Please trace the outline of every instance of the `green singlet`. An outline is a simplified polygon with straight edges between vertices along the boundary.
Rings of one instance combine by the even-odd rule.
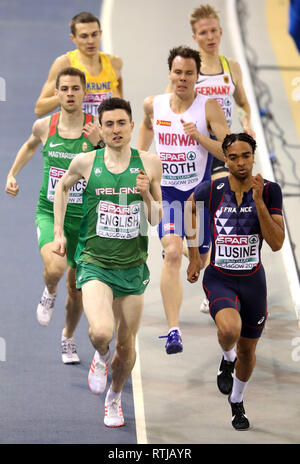
[[[123,269],[136,267],[146,262],[148,254],[148,225],[144,210],[143,200],[136,188],[136,178],[139,173],[139,169],[145,170],[138,151],[131,148],[131,158],[127,169],[119,174],[114,174],[107,169],[104,160],[104,148],[96,152],[89,180],[83,194],[83,216],[75,259],[77,263],[84,262],[90,263],[106,269]]]
[[[77,154],[94,150],[94,147],[85,135],[82,134],[78,139],[67,139],[60,136],[58,132],[58,127],[60,112],[52,114],[50,121],[48,137],[42,152],[44,159],[44,166],[42,186],[40,192],[37,208],[37,212],[42,212],[53,213],[53,204],[56,184],[67,170],[72,160]],[[85,185],[84,179],[81,179],[74,185],[70,191],[68,203],[66,212],[66,216],[78,217],[82,217],[82,195]],[[83,126],[89,122],[93,122],[93,118],[90,114],[85,114]]]

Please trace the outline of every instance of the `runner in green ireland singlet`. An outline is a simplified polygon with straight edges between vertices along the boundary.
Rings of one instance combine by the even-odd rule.
[[[148,242],[147,231],[147,222],[144,212],[143,200],[136,188],[136,178],[140,169],[145,170],[137,150],[131,149],[131,159],[127,170],[120,174],[114,174],[107,170],[104,160],[104,149],[97,151],[88,183],[83,195],[83,206],[84,214],[80,232],[80,237],[75,259],[91,263],[105,268],[120,269],[134,267],[146,262]]]

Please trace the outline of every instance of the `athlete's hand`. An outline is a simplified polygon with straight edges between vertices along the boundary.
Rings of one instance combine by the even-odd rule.
[[[52,249],[52,252],[59,255],[60,256],[65,256],[66,252],[66,238],[63,236],[58,236],[54,238]]]
[[[198,248],[190,248],[189,251],[189,259],[190,261],[187,270],[187,280],[191,283],[196,283],[198,279],[200,274],[201,266],[201,260]]]
[[[246,133],[252,137],[254,140],[256,137],[256,135],[254,131],[249,127],[248,129],[248,127],[243,129],[245,133]]]
[[[149,179],[145,173],[142,169],[139,169],[139,173],[140,172],[137,176],[136,181],[136,186],[141,196],[143,197],[149,194],[149,186],[150,184]]]
[[[97,146],[101,138],[100,132],[100,128],[99,124],[94,124],[96,123],[88,122],[83,128],[82,133],[87,136],[87,137],[92,144],[92,145]]]
[[[6,193],[8,193],[11,197],[15,197],[18,193],[19,191],[19,187],[14,176],[10,175],[11,176],[8,176],[5,189]]]
[[[253,199],[255,202],[260,201],[262,200],[262,196],[264,184],[264,180],[262,176],[260,174],[256,174],[258,175],[252,177],[252,185],[251,185],[253,192]]]
[[[180,120],[183,126],[183,131],[184,129],[185,134],[191,137],[198,142],[199,134],[200,134],[196,126],[193,122],[186,122],[182,119]]]

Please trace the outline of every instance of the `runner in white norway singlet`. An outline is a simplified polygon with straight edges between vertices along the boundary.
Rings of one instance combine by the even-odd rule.
[[[162,162],[163,172],[161,185],[164,187],[173,187],[184,192],[192,189],[201,182],[205,173],[207,164],[208,154],[207,150],[200,144],[191,137],[185,134],[181,120],[188,122],[194,122],[199,132],[208,137],[210,136],[207,127],[205,105],[208,98],[197,95],[191,106],[183,113],[178,114],[173,112],[170,106],[170,99],[171,93],[155,96],[153,104],[154,116],[153,124],[155,139],[156,151]]]

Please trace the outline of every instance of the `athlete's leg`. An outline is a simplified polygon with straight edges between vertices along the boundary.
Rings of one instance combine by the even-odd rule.
[[[76,269],[69,266],[67,270],[66,281],[67,289],[66,308],[65,327],[63,330],[63,335],[68,339],[72,337],[80,319],[83,310],[82,301],[82,292],[76,289]]]
[[[162,237],[161,242],[164,249],[165,255],[163,262],[161,274],[160,286],[163,303],[169,327],[170,328],[179,326],[179,314],[182,301],[182,284],[180,274],[180,270],[182,259],[182,238],[179,236],[174,234],[170,234]]]
[[[89,335],[91,342],[94,347],[102,356],[108,353],[109,344],[113,337],[114,323],[114,319],[112,307],[113,301],[113,293],[110,287],[102,282],[97,280],[91,280],[82,285],[82,298],[84,310],[89,324]]]
[[[114,301],[113,308],[115,320],[116,332],[116,346],[114,355],[111,363],[112,369],[112,382],[111,387],[114,392],[121,392],[122,389],[134,366],[136,358],[136,352],[135,348],[136,336],[140,324],[144,299],[144,295],[129,295],[121,298],[118,298]]]
[[[61,257],[57,255],[52,252],[52,242],[44,244],[40,250],[40,251],[44,266],[43,274],[45,283],[48,290],[50,294],[56,294],[57,288],[58,283],[63,276],[67,266],[66,257]]]
[[[250,378],[254,369],[256,361],[256,354],[255,354],[257,343],[259,338],[254,339],[242,337],[241,336],[237,344],[237,354],[236,371],[236,375],[238,379],[246,383]]]
[[[227,352],[233,349],[238,341],[240,337],[242,322],[238,311],[232,307],[228,307],[218,311],[215,317],[215,321],[218,329],[218,340],[222,350]]]

